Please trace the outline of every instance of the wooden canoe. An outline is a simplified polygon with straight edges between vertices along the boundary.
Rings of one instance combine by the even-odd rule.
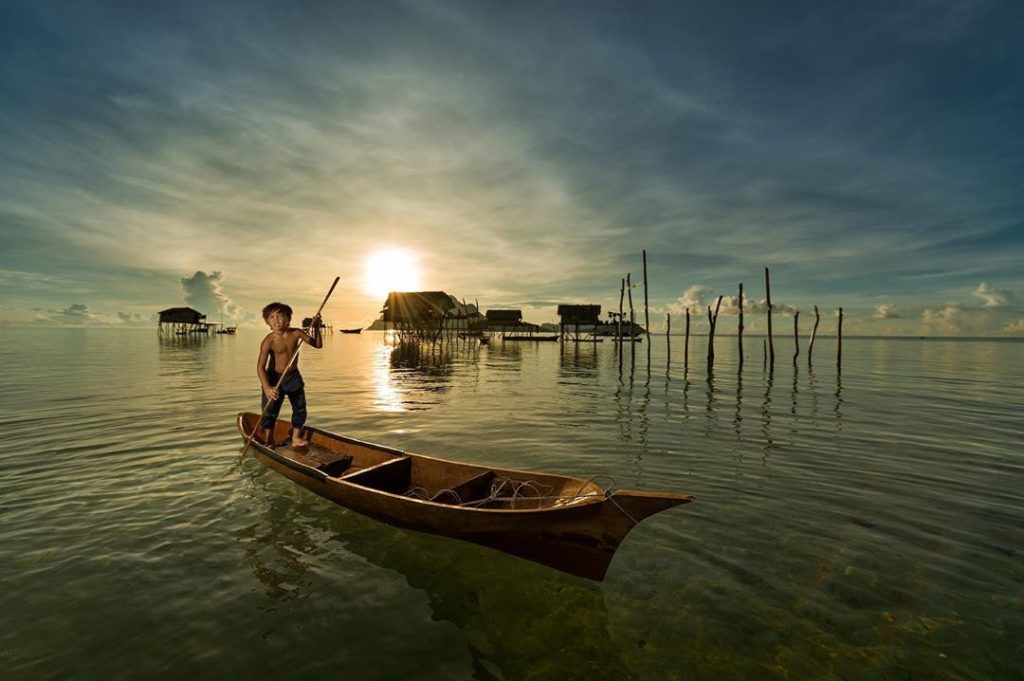
[[[635,525],[650,515],[693,500],[693,495],[626,490],[606,491],[592,480],[544,473],[486,467],[429,457],[308,427],[310,446],[297,450],[290,447],[289,422],[278,420],[270,444],[258,436],[251,446],[259,462],[303,487],[350,510],[396,526],[468,541],[512,554],[575,575],[598,581],[602,580],[618,547]],[[260,417],[254,413],[239,413],[236,424],[243,438],[248,438]]]
[[[357,328],[347,329],[339,329],[339,332],[343,334],[358,334],[362,332],[362,327]]]

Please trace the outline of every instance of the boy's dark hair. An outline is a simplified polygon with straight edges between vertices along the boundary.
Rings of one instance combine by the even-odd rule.
[[[293,314],[292,308],[286,304],[278,302],[272,302],[264,307],[262,311],[262,316],[265,321],[273,312],[279,312],[291,318]]]

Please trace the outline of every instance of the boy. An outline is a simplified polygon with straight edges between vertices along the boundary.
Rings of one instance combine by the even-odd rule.
[[[266,407],[268,399],[270,404],[261,423],[266,444],[273,446],[273,430],[285,396],[288,396],[292,411],[291,447],[305,447],[309,442],[303,438],[303,428],[307,415],[303,380],[296,363],[288,371],[279,388],[275,388],[284,370],[297,350],[300,340],[314,348],[322,348],[321,323],[319,315],[312,322],[313,337],[299,329],[290,327],[292,310],[288,305],[274,301],[263,308],[262,315],[271,331],[261,343],[257,366],[257,372],[262,388],[261,405]]]

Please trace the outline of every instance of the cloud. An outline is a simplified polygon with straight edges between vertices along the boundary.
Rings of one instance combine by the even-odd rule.
[[[706,306],[704,302],[705,296],[711,293],[711,289],[700,285],[695,285],[686,289],[682,295],[675,301],[666,306],[666,311],[675,315],[684,315],[687,309],[693,312],[702,312]]]
[[[977,297],[981,298],[985,301],[982,307],[1004,307],[1013,303],[1015,298],[1014,294],[1009,291],[995,290],[989,282],[982,281],[973,293]]]
[[[674,315],[683,315],[688,308],[693,313],[706,313],[707,306],[711,306],[713,311],[717,303],[718,296],[713,293],[712,289],[699,285],[694,285],[685,290],[683,294],[675,301],[665,306],[664,310]],[[767,299],[754,300],[744,295],[743,300],[743,308],[744,314],[767,314]],[[722,303],[719,312],[724,315],[739,315],[738,296],[727,295],[722,297]],[[796,312],[796,308],[785,303],[773,302],[772,307],[773,313],[791,315]]]
[[[1019,321],[1006,324],[1003,328],[1003,331],[1007,333],[1024,333],[1024,319],[1017,320]]]
[[[116,314],[119,320],[124,326],[149,326],[156,325],[159,318],[159,314],[150,314],[132,313],[120,311]]]
[[[959,332],[963,324],[963,318],[964,306],[957,303],[949,303],[942,307],[932,308],[925,308],[922,312],[922,317],[925,324],[942,331],[949,332]]]
[[[202,271],[197,271],[190,277],[181,277],[180,282],[185,294],[185,300],[186,304],[208,315],[209,320],[213,320],[214,313],[220,313],[230,319],[238,319],[244,317],[244,310],[230,299],[223,291],[223,275],[219,270],[208,274]]]
[[[900,318],[900,315],[897,310],[896,305],[887,303],[876,305],[874,314],[871,316],[875,319],[891,319]]]
[[[35,318],[37,322],[54,322],[78,325],[100,325],[108,323],[109,319],[91,310],[85,303],[74,303],[61,310],[45,310]]]

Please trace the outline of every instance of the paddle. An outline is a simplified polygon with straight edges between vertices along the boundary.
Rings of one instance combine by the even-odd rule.
[[[239,463],[244,459],[259,429],[263,419],[266,413],[273,401],[268,399],[262,410],[260,415],[252,432],[247,439],[245,444],[240,454]],[[298,357],[303,341],[304,340],[300,339],[293,354],[274,387],[274,391],[279,391],[282,384],[287,374],[294,365]],[[339,281],[341,277],[335,277],[334,281],[313,318],[317,320]]]

